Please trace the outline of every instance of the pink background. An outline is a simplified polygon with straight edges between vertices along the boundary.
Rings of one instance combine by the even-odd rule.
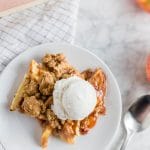
[[[0,11],[3,11],[11,8],[25,4],[29,2],[36,1],[34,0],[0,0]]]

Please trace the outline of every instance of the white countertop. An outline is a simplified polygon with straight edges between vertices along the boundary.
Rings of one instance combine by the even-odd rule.
[[[104,60],[110,68],[115,76],[118,82],[122,94],[123,108],[124,113],[131,103],[139,96],[143,94],[150,93],[150,83],[146,82],[144,65],[147,54],[150,53],[150,14],[146,13],[139,9],[133,0],[110,0],[106,1],[102,0],[81,0],[79,12],[79,17],[77,27],[76,39],[75,43],[83,47],[87,48]],[[128,146],[127,150],[150,150],[150,141],[149,143],[150,135],[150,128],[142,133],[136,135]],[[122,127],[121,127],[117,137],[114,140],[114,145],[109,149],[114,150],[119,150],[120,145],[122,141],[122,137],[124,136]]]

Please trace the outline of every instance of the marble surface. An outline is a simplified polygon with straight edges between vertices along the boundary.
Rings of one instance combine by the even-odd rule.
[[[101,0],[81,0],[79,12],[79,16],[77,24],[77,28],[76,37],[75,43],[83,47],[87,48],[104,60],[110,68],[115,76],[118,82],[122,94],[123,110],[123,114],[132,102],[136,100],[140,95],[150,93],[150,83],[147,83],[145,75],[145,59],[148,53],[150,53],[150,14],[144,12],[136,6],[135,0],[111,0],[107,1]],[[149,143],[150,135],[150,129],[136,135],[130,143],[127,148],[127,150],[145,150],[150,150],[150,141]],[[109,150],[119,150],[124,136],[124,131],[122,125],[121,125],[117,136],[114,140],[113,144]]]

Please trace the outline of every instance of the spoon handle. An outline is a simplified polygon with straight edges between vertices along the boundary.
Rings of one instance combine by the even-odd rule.
[[[120,150],[125,150],[128,144],[135,133],[136,132],[131,131],[127,131],[126,136],[124,140]]]

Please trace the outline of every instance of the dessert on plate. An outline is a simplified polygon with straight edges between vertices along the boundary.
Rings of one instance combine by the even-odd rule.
[[[28,115],[32,117],[37,119],[40,123],[42,127],[43,131],[41,137],[41,147],[47,147],[48,143],[48,139],[50,135],[56,136],[60,138],[68,143],[74,143],[77,136],[87,134],[90,129],[94,127],[99,116],[105,114],[104,98],[106,91],[106,77],[101,68],[92,69],[88,69],[82,72],[80,72],[75,68],[71,65],[68,62],[63,54],[46,54],[42,59],[41,63],[38,63],[34,60],[31,61],[28,72],[26,73],[22,82],[19,87],[11,104],[10,109],[12,111],[18,110],[20,112]]]

